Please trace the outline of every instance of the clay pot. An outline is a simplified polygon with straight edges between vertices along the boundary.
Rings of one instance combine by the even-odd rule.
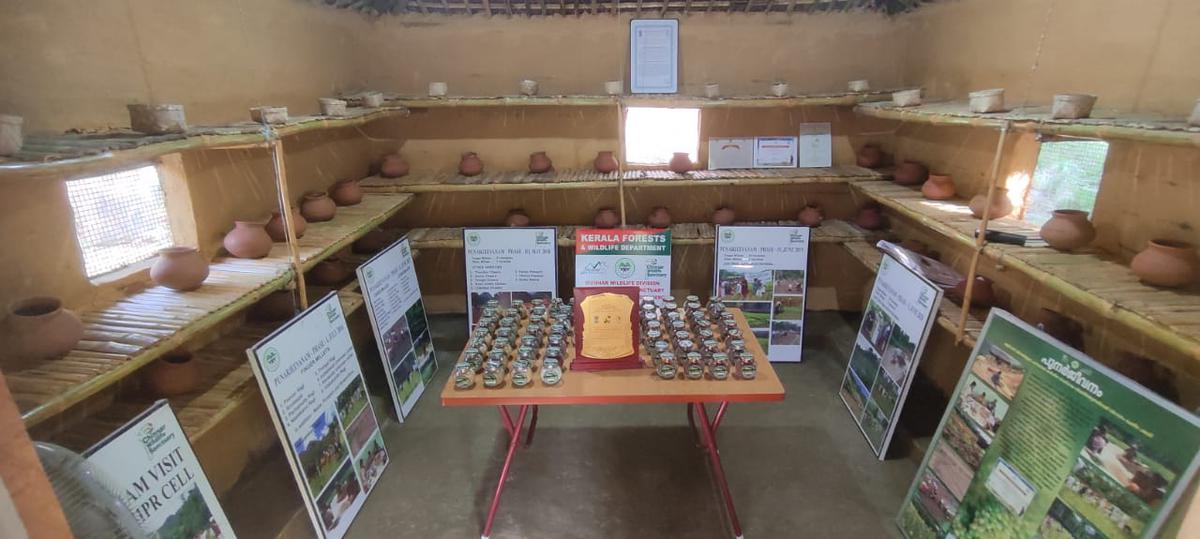
[[[653,208],[646,221],[647,225],[652,228],[659,228],[661,229],[670,227],[672,223],[671,215],[666,207],[658,206]]]
[[[14,155],[19,152],[23,145],[23,118],[19,116],[0,114],[0,156],[9,156]]]
[[[997,219],[1011,214],[1013,210],[1013,206],[1008,197],[1008,188],[996,187],[989,212],[988,213],[989,219]],[[987,194],[983,193],[972,198],[969,203],[969,207],[974,217],[981,219],[987,206]]]
[[[722,206],[714,211],[711,218],[713,224],[725,226],[732,225],[735,221],[736,216],[735,211],[731,208]]]
[[[992,281],[984,276],[976,276],[974,285],[972,291],[971,306],[984,308],[992,306],[995,301],[995,293]],[[961,301],[965,296],[967,280],[963,279],[947,293],[952,297]]]
[[[352,206],[361,203],[363,196],[363,192],[357,180],[351,179],[343,179],[334,184],[329,191],[329,196],[337,206]]]
[[[672,157],[669,162],[668,167],[673,172],[682,174],[692,171],[694,166],[687,152],[674,152]]]
[[[801,225],[809,227],[819,227],[821,224],[824,218],[823,210],[817,204],[807,204],[798,214],[798,220]]]
[[[272,322],[290,319],[296,314],[297,308],[294,293],[286,290],[270,293],[255,304],[250,310],[251,317],[256,320],[266,322]]]
[[[283,222],[283,218],[280,212],[273,212],[271,217],[266,224],[264,228],[274,242],[284,242],[287,240]],[[293,221],[293,229],[297,239],[302,238],[307,227],[307,222],[301,213],[297,208],[293,207],[291,212]]]
[[[1174,288],[1194,283],[1200,270],[1200,260],[1193,245],[1185,242],[1162,239],[1149,241],[1147,248],[1134,257],[1129,267],[1144,283],[1156,286]]]
[[[926,198],[932,200],[948,200],[954,198],[956,194],[955,186],[951,177],[947,175],[940,175],[931,173],[921,188],[922,195]]]
[[[386,155],[381,162],[380,167],[380,175],[386,178],[395,178],[404,176],[408,174],[410,170],[410,165],[399,153]]]
[[[309,283],[324,286],[331,286],[339,284],[349,278],[353,271],[349,266],[336,257],[328,257],[317,264],[309,271],[307,277]]]
[[[882,165],[884,161],[884,153],[878,145],[870,143],[861,147],[857,153],[856,162],[858,166],[866,168],[876,168]]]
[[[194,360],[192,353],[184,351],[177,351],[165,355],[146,366],[143,372],[143,380],[148,390],[155,395],[165,397],[179,395],[194,391],[199,387],[201,379],[200,375],[199,362]]]
[[[368,254],[377,252],[388,246],[392,236],[380,228],[375,228],[365,234],[353,243],[351,247],[353,253]]]
[[[929,175],[929,169],[924,165],[914,161],[904,161],[897,166],[893,174],[893,179],[896,184],[909,186],[923,184],[927,179]]]
[[[309,222],[325,222],[333,219],[336,213],[336,203],[324,193],[319,191],[310,191],[305,194],[301,206],[301,215]]]
[[[543,173],[551,171],[553,167],[552,162],[545,151],[539,151],[530,154],[529,167],[529,172],[534,173]]]
[[[5,322],[4,353],[20,359],[47,359],[60,357],[71,351],[83,336],[84,326],[78,317],[71,311],[63,308],[61,300],[53,297],[33,297],[10,304]]]
[[[593,163],[594,168],[597,172],[604,173],[611,173],[617,171],[619,167],[619,164],[612,151],[599,151]]]
[[[1088,94],[1058,94],[1054,96],[1052,104],[1052,117],[1058,119],[1076,119],[1089,117],[1092,110],[1097,99],[1097,96]]]
[[[461,175],[466,176],[475,176],[483,172],[484,164],[476,152],[464,152],[461,157],[458,170]]]
[[[884,219],[880,207],[873,205],[866,205],[859,209],[858,213],[855,218],[855,224],[866,230],[878,230],[884,228]]]
[[[1053,210],[1053,216],[1040,228],[1040,235],[1047,243],[1051,247],[1059,250],[1068,251],[1087,246],[1094,238],[1096,233],[1094,227],[1088,218],[1088,213],[1081,210],[1065,209]]]
[[[224,236],[223,245],[228,252],[235,257],[252,259],[266,257],[272,248],[273,241],[266,231],[264,222],[252,221],[235,221],[235,227]]]
[[[209,274],[209,263],[199,252],[196,248],[188,247],[170,247],[159,250],[159,256],[150,269],[150,276],[155,283],[174,290],[183,291],[195,290],[200,287]]]
[[[1035,326],[1053,337],[1078,350],[1083,351],[1083,335],[1084,329],[1081,323],[1054,310],[1046,308],[1040,308],[1033,321]]]
[[[513,209],[508,212],[505,221],[506,225],[510,227],[523,227],[531,225],[531,218],[521,209]]]
[[[601,208],[596,214],[594,218],[594,226],[597,228],[614,228],[620,224],[620,218],[615,210],[608,208]]]

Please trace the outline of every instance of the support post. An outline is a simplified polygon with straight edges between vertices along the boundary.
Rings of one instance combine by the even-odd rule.
[[[996,193],[996,186],[999,174],[999,169],[1003,154],[1004,146],[1009,128],[1009,122],[1005,121],[1001,125],[996,149],[991,169],[986,197],[986,203],[980,223],[976,233],[976,244],[969,267],[963,296],[962,311],[959,317],[955,339],[957,344],[961,344],[965,337],[965,327],[969,314],[970,306],[979,259],[986,245],[986,232],[990,217],[990,208],[992,200]]]
[[[263,127],[271,152],[280,207],[287,243],[293,267],[300,306],[302,310],[308,308],[308,299],[302,262],[300,258],[298,240],[293,226],[294,220],[287,179],[282,142],[268,125]]]

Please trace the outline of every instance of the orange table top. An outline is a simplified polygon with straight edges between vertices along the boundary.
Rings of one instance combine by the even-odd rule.
[[[748,336],[745,348],[754,354],[757,362],[757,376],[751,380],[744,380],[731,376],[725,380],[690,380],[681,378],[666,380],[659,378],[652,367],[644,350],[641,355],[646,368],[603,371],[573,371],[568,369],[574,350],[568,350],[562,381],[558,385],[548,386],[542,383],[535,372],[535,380],[526,387],[519,388],[507,383],[501,388],[487,389],[479,381],[473,388],[466,390],[456,389],[452,375],[441,393],[442,405],[447,406],[549,405],[590,404],[659,403],[782,401],[785,394],[784,388],[740,310],[730,309],[743,333]]]

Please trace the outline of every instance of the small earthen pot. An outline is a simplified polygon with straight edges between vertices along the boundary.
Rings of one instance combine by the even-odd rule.
[[[1081,323],[1053,309],[1041,308],[1035,316],[1034,325],[1051,336],[1078,350],[1083,351],[1084,344],[1083,339],[1084,329]]]
[[[711,218],[713,224],[724,226],[732,225],[735,221],[736,217],[735,211],[731,208],[723,206],[714,211]]]
[[[339,284],[346,280],[352,274],[352,269],[340,259],[336,257],[329,257],[316,264],[308,273],[308,279],[312,284],[324,286],[330,286]]]
[[[820,206],[813,204],[807,204],[798,214],[798,220],[801,225],[808,227],[819,227],[824,219],[824,213]]]
[[[476,152],[464,152],[461,157],[458,169],[460,174],[464,176],[475,176],[483,172],[484,166],[483,162]]]
[[[687,152],[674,152],[672,157],[669,162],[668,166],[670,171],[681,174],[689,172],[693,170],[693,164]]]
[[[250,314],[255,321],[272,322],[286,320],[294,316],[297,310],[294,292],[286,290],[280,290],[267,295],[251,307]]]
[[[368,254],[377,252],[388,246],[391,236],[385,231],[379,228],[375,228],[365,234],[353,243],[351,248],[353,253]]]
[[[1132,259],[1130,268],[1144,283],[1156,286],[1172,288],[1186,286],[1196,281],[1200,265],[1200,260],[1193,245],[1185,242],[1163,239],[1150,240],[1146,248]]]
[[[596,214],[594,218],[594,226],[597,228],[614,228],[620,224],[620,218],[616,211],[610,208],[601,208]]]
[[[619,168],[619,164],[612,151],[600,151],[595,159],[593,163],[594,168],[597,172],[606,173],[610,173],[614,172]]]
[[[84,326],[78,317],[71,311],[64,308],[60,299],[52,297],[32,297],[10,304],[5,322],[4,352],[16,358],[31,360],[57,358],[71,351],[83,336]]]
[[[505,221],[506,225],[510,227],[523,227],[528,226],[532,223],[530,218],[523,209],[513,209],[508,212]]]
[[[989,212],[988,213],[989,219],[995,219],[1007,216],[1013,212],[1013,206],[1008,196],[1008,188],[996,187]],[[972,198],[969,203],[969,207],[973,216],[980,219],[983,217],[984,211],[987,206],[987,196],[985,192]]]
[[[926,198],[932,200],[948,200],[954,198],[956,194],[955,186],[951,177],[947,175],[932,174],[931,172],[921,189],[922,195]]]
[[[649,227],[662,229],[670,227],[672,223],[672,219],[668,209],[663,206],[655,206],[648,216],[646,222]]]
[[[1094,239],[1096,233],[1094,227],[1088,218],[1088,213],[1082,210],[1066,209],[1053,210],[1053,216],[1040,228],[1040,235],[1047,243],[1052,248],[1064,251],[1068,251],[1084,247]]]
[[[266,231],[264,222],[256,221],[235,221],[235,227],[225,235],[223,245],[230,254],[238,258],[255,259],[267,256],[272,248],[273,241]]]
[[[271,217],[264,227],[268,234],[274,242],[284,242],[287,240],[283,222],[283,218],[280,212],[273,212]],[[293,220],[293,229],[297,239],[302,238],[307,227],[307,221],[301,213],[299,209],[293,207],[291,212]]]
[[[995,292],[992,281],[988,278],[977,274],[972,291],[971,306],[982,308],[991,307],[995,302]],[[965,278],[948,292],[951,297],[961,301],[965,297],[967,280]]]
[[[872,143],[868,143],[861,147],[857,153],[856,162],[858,166],[866,168],[876,168],[882,165],[885,159],[884,151],[876,144]]]
[[[329,191],[330,197],[337,206],[352,206],[361,203],[363,196],[363,192],[357,180],[351,179],[343,179],[334,184]]]
[[[209,274],[209,263],[199,252],[195,247],[170,247],[159,250],[159,256],[150,269],[150,276],[155,283],[177,291],[187,291],[194,290],[200,287]]]
[[[922,184],[926,181],[929,175],[928,168],[923,164],[913,161],[904,161],[897,166],[893,174],[893,179],[897,184],[909,186]]]
[[[395,178],[404,176],[408,174],[410,170],[410,164],[398,152],[384,157],[380,164],[380,175],[386,178]]]
[[[545,151],[539,151],[530,154],[529,167],[529,173],[545,173],[551,171],[553,167],[552,162]]]
[[[333,219],[336,213],[336,203],[324,193],[319,191],[310,191],[305,194],[301,206],[301,215],[309,222],[325,222]]]
[[[198,362],[193,359],[193,354],[185,351],[176,351],[163,356],[146,366],[143,372],[143,380],[148,390],[154,395],[166,397],[184,394],[194,391],[199,387],[201,378]]]
[[[860,208],[855,218],[855,224],[866,230],[879,230],[884,228],[884,219],[880,206],[868,204]]]

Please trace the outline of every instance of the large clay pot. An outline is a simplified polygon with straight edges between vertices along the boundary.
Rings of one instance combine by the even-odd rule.
[[[736,217],[735,211],[731,208],[722,206],[714,211],[711,218],[713,224],[724,226],[732,225],[735,221]]]
[[[594,168],[597,172],[606,173],[614,172],[619,168],[619,164],[612,151],[600,151],[595,159],[593,163]]]
[[[989,307],[993,305],[995,301],[995,291],[991,280],[983,276],[976,276],[974,285],[972,289],[971,307]],[[952,297],[961,301],[965,296],[967,280],[963,279],[947,293]]]
[[[163,356],[146,366],[143,372],[143,380],[148,390],[154,395],[166,397],[188,393],[194,391],[199,387],[201,379],[199,365],[190,352],[181,351],[169,353]]]
[[[1053,210],[1053,216],[1040,228],[1040,235],[1047,243],[1051,247],[1059,250],[1068,251],[1087,246],[1094,238],[1096,233],[1094,227],[1088,218],[1088,212],[1071,209]]]
[[[684,173],[692,171],[694,166],[687,152],[674,152],[672,157],[669,162],[668,166],[671,171],[677,173]]]
[[[200,287],[209,274],[209,263],[199,252],[196,248],[188,247],[170,247],[159,250],[159,256],[150,269],[150,276],[155,283],[179,291],[187,291],[194,290]]]
[[[410,164],[398,153],[390,154],[384,157],[380,165],[380,175],[386,178],[395,178],[404,176],[408,174],[410,170]]]
[[[368,254],[378,252],[389,245],[392,236],[380,228],[376,228],[369,231],[353,243],[351,248],[353,253]]]
[[[330,286],[339,284],[346,280],[352,274],[352,269],[336,257],[328,257],[317,264],[309,271],[307,277],[309,283],[322,286]]]
[[[458,170],[461,175],[466,176],[475,176],[483,172],[484,164],[476,152],[464,152],[461,156]]]
[[[1148,247],[1133,258],[1130,266],[1133,272],[1146,284],[1163,287],[1181,287],[1194,282],[1200,269],[1200,259],[1197,255],[1195,247],[1185,242],[1162,239],[1149,241]]]
[[[819,227],[823,221],[824,217],[823,210],[817,204],[807,204],[798,214],[798,219],[801,225],[808,227]]]
[[[505,221],[506,225],[510,227],[523,227],[531,225],[531,218],[521,209],[513,209],[508,212]]]
[[[297,305],[294,292],[286,290],[281,290],[269,294],[255,304],[250,310],[251,317],[257,321],[272,322],[286,320],[291,318],[297,313]]]
[[[1084,329],[1081,323],[1052,309],[1041,308],[1035,316],[1034,323],[1037,327],[1053,337],[1078,350],[1083,351],[1083,335]]]
[[[996,187],[989,212],[988,213],[989,219],[995,219],[1007,216],[1013,212],[1013,206],[1008,197],[1008,188]],[[988,206],[986,192],[975,196],[969,201],[969,207],[974,217],[982,219],[986,206]]]
[[[534,173],[542,173],[549,172],[553,167],[552,162],[545,151],[539,151],[530,154],[529,167],[529,172]]]
[[[878,230],[884,228],[884,219],[880,207],[873,205],[866,205],[858,210],[855,220],[855,224],[866,230]]]
[[[301,215],[309,222],[325,222],[333,219],[336,213],[336,203],[324,193],[319,191],[310,191],[305,194],[301,206]]]
[[[52,297],[32,297],[10,304],[5,322],[4,349],[0,354],[22,359],[42,359],[57,358],[72,350],[83,336],[84,326],[78,317],[71,311],[63,308],[60,299]]]
[[[235,227],[224,236],[223,244],[226,250],[232,255],[239,258],[261,258],[268,255],[274,243],[265,230],[265,223],[256,221],[235,221]]]
[[[273,241],[278,242],[285,242],[287,238],[283,222],[283,218],[280,212],[273,212],[271,217],[265,225],[265,229]],[[297,239],[302,238],[307,227],[307,222],[298,208],[293,207],[291,213],[293,221],[293,229]]]
[[[655,206],[648,216],[646,222],[649,227],[662,229],[670,227],[672,223],[672,219],[668,209],[663,206]]]
[[[866,168],[877,168],[883,164],[885,157],[883,150],[876,144],[872,143],[868,143],[861,147],[857,153],[856,162],[858,166]]]
[[[922,184],[927,180],[929,173],[928,168],[924,165],[920,163],[912,161],[904,161],[897,166],[893,174],[893,179],[897,184],[909,186]]]
[[[357,180],[351,179],[343,179],[334,184],[329,191],[330,197],[337,206],[352,206],[361,203],[363,196],[363,192]]]
[[[951,177],[947,175],[940,175],[931,173],[921,188],[922,195],[926,198],[932,200],[948,200],[953,198],[956,194],[955,186]]]
[[[594,226],[597,228],[614,228],[620,224],[620,218],[615,210],[608,208],[601,208],[596,214],[594,218]]]

